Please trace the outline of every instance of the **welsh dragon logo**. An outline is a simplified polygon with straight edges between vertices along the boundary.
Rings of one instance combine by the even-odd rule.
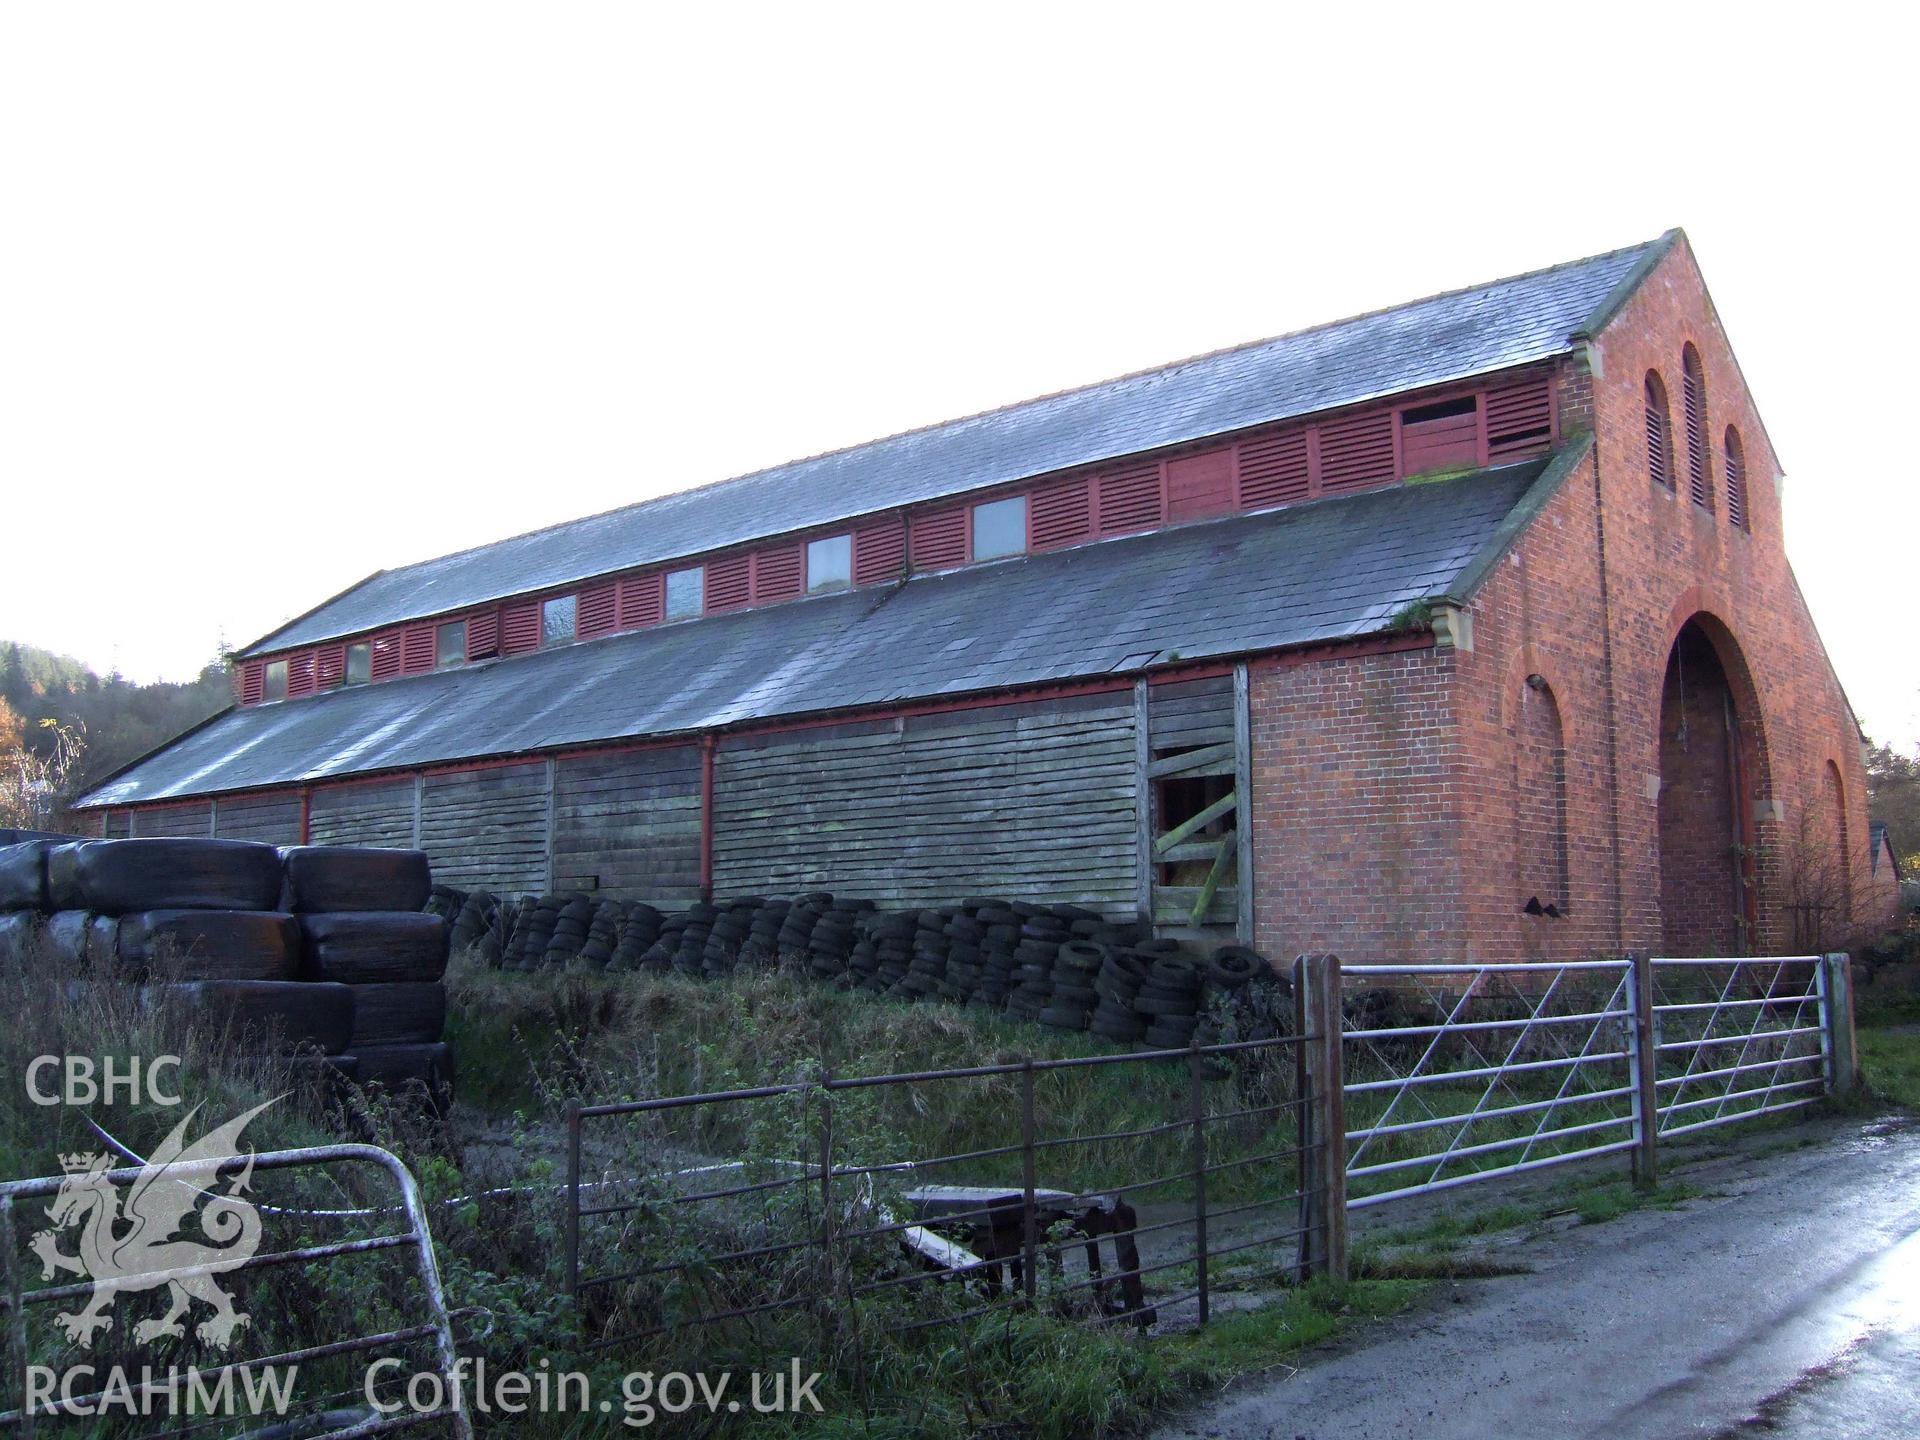
[[[122,1199],[107,1154],[85,1153],[61,1156],[66,1177],[46,1212],[52,1225],[36,1234],[30,1246],[42,1262],[42,1280],[69,1271],[94,1281],[91,1299],[83,1309],[59,1314],[56,1321],[72,1343],[90,1347],[96,1334],[112,1326],[111,1306],[118,1294],[166,1287],[170,1298],[166,1314],[136,1324],[133,1337],[140,1343],[186,1335],[184,1320],[196,1298],[215,1312],[196,1326],[196,1336],[223,1350],[250,1316],[237,1310],[215,1277],[245,1263],[259,1248],[262,1226],[255,1206],[239,1196],[250,1187],[253,1152],[220,1194],[211,1190],[220,1162],[236,1155],[240,1131],[274,1101],[265,1102],[188,1146],[184,1136],[199,1107],[189,1112],[146,1162]],[[57,1246],[61,1231],[79,1226],[78,1255],[63,1254]],[[206,1239],[180,1238],[178,1233],[203,1200],[197,1226]]]

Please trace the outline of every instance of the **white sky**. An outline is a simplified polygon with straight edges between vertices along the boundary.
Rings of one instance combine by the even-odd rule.
[[[1195,353],[1687,228],[1788,472],[1788,550],[1841,675],[1870,734],[1920,741],[1920,667],[1898,634],[1920,516],[1906,448],[1914,323],[1912,11],[1827,4],[1789,28],[1746,6],[1694,22],[1673,6],[1343,7],[1354,19],[1197,5],[1125,8],[353,4],[10,5],[0,10],[0,633],[141,678],[188,676],[224,642],[242,644],[370,572],[715,478]]]

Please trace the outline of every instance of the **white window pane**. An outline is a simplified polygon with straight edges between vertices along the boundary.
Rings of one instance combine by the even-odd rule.
[[[371,643],[356,643],[347,648],[345,683],[349,685],[367,684],[371,677]]]
[[[441,624],[436,630],[436,667],[442,669],[461,665],[466,661],[467,639],[467,625],[464,620]]]
[[[809,593],[847,587],[851,582],[851,536],[841,535],[810,542],[807,547],[807,588]]]
[[[571,643],[575,633],[576,601],[574,596],[562,596],[544,602],[542,609],[542,646],[547,647]]]
[[[265,668],[263,697],[267,702],[286,699],[288,684],[288,662],[284,660],[277,660],[268,663]]]
[[[665,618],[670,620],[688,618],[701,614],[704,606],[704,567],[695,568],[668,573],[665,584]]]
[[[973,560],[984,560],[1026,552],[1027,500],[1023,495],[973,506]]]

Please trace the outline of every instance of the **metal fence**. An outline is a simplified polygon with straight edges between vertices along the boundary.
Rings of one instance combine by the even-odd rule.
[[[873,1306],[893,1331],[914,1331],[1032,1306],[1101,1323],[1206,1322],[1217,1290],[1283,1274],[1298,1279],[1326,1262],[1325,1184],[1315,1185],[1313,1139],[1327,1123],[1311,1032],[1165,1050],[858,1077],[821,1076],[785,1084],[569,1108],[565,1269],[591,1347],[634,1346],[695,1327],[740,1326],[766,1344],[781,1324],[858,1334],[861,1309]],[[900,1140],[908,1115],[922,1143]]]
[[[1853,1070],[1846,956],[1703,960],[1653,958],[1481,965],[1354,965],[1319,954],[1296,961],[1294,1035],[1229,1044],[862,1077],[832,1077],[569,1109],[565,1272],[590,1346],[633,1346],[691,1328],[796,1324],[846,1332],[866,1305],[910,1301],[885,1313],[890,1328],[913,1331],[1031,1305],[1102,1321],[1205,1323],[1221,1287],[1347,1271],[1347,1212],[1608,1155],[1630,1155],[1635,1178],[1653,1184],[1659,1144],[1700,1130],[1800,1108],[1845,1085]],[[940,1146],[900,1142],[902,1113],[947,1139]],[[1093,1121],[1088,1095],[1117,1108]]]
[[[159,1167],[138,1166],[0,1183],[0,1256],[4,1256],[4,1289],[0,1296],[7,1318],[9,1386],[16,1391],[15,1403],[0,1413],[0,1427],[31,1438],[39,1421],[98,1415],[105,1400],[120,1408],[178,1396],[183,1379],[170,1373],[142,1379],[123,1390],[62,1393],[47,1404],[34,1404],[28,1384],[28,1315],[35,1307],[66,1301],[88,1302],[111,1318],[113,1302],[124,1294],[166,1289],[182,1304],[189,1294],[199,1297],[207,1280],[275,1268],[326,1264],[350,1256],[403,1250],[411,1255],[420,1289],[421,1322],[194,1370],[191,1386],[203,1395],[253,1374],[367,1353],[390,1354],[431,1343],[432,1369],[440,1377],[439,1404],[417,1410],[400,1407],[388,1415],[358,1414],[342,1425],[310,1424],[299,1432],[313,1440],[340,1440],[440,1422],[460,1440],[470,1440],[472,1433],[456,1371],[455,1345],[426,1212],[414,1178],[397,1156],[367,1144],[342,1144],[176,1163]],[[280,1220],[299,1232],[329,1220],[351,1222],[368,1216],[400,1215],[405,1226],[389,1232],[246,1255],[244,1259],[218,1255],[209,1261],[31,1287],[23,1275],[15,1224],[20,1202],[85,1192],[106,1197],[139,1181],[181,1186],[218,1201],[228,1194],[210,1188],[227,1172],[244,1171],[251,1176],[353,1163],[372,1164],[393,1182],[400,1204],[388,1209],[315,1210],[253,1203],[263,1220]],[[168,1420],[164,1433],[181,1436],[272,1417],[218,1416]],[[365,1399],[363,1385],[338,1394],[302,1398],[288,1413],[313,1415],[328,1401]],[[95,1353],[69,1354],[66,1359],[100,1368]]]

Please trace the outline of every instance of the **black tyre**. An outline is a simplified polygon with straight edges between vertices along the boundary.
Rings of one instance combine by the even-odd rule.
[[[171,980],[233,980],[292,981],[299,974],[301,946],[297,922],[289,915],[272,912],[197,910],[140,911],[120,919],[115,949],[123,968],[133,974]]]
[[[1095,1012],[1087,1027],[1090,1032],[1111,1040],[1129,1042],[1141,1038],[1145,1032],[1145,1026],[1136,1018],[1117,1019]]]
[[[79,841],[54,847],[47,855],[49,898],[56,907],[117,915],[141,911],[184,908],[270,911],[277,908],[282,881],[281,859],[274,847],[250,842],[189,838]]]
[[[1143,992],[1135,997],[1132,1007],[1136,1013],[1148,1016],[1192,1019],[1196,1013],[1196,1002],[1191,998],[1172,999],[1149,996]]]
[[[0,911],[34,910],[43,911],[50,909],[47,884],[47,854],[54,847],[50,841],[26,841],[0,847]]]
[[[353,986],[292,981],[190,981],[146,986],[142,994],[152,1003],[183,1005],[210,1023],[228,1028],[246,1053],[309,1047],[328,1055],[345,1051],[354,1021]]]
[[[1066,1006],[1050,1005],[1040,1011],[1038,1018],[1041,1024],[1065,1030],[1085,1030],[1088,1026],[1089,1010],[1079,1006]]]
[[[445,988],[436,982],[360,984],[349,987],[353,1010],[351,1045],[356,1051],[368,1046],[430,1042],[439,1040],[444,1027],[447,1006]]]
[[[446,968],[450,940],[445,922],[426,913],[328,913],[302,916],[298,922],[303,939],[301,973],[306,979],[354,984],[439,981]]]
[[[1231,945],[1222,947],[1204,962],[1201,968],[1206,979],[1221,989],[1236,989],[1246,984],[1262,971],[1269,968],[1263,958],[1256,952],[1246,947]]]
[[[294,846],[282,850],[285,874],[285,909],[298,913],[393,911],[421,911],[427,904],[432,888],[429,861],[422,851],[342,846]]]

